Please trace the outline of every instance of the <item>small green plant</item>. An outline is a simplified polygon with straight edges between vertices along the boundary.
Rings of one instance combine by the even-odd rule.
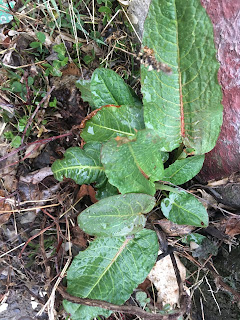
[[[37,56],[39,56],[43,54],[47,54],[48,52],[49,51],[45,48],[44,44],[46,39],[46,35],[42,32],[37,32],[36,35],[39,41],[35,41],[30,43],[30,47],[34,49],[36,49],[37,52],[33,53]]]
[[[81,229],[96,238],[85,251],[79,253],[74,259],[67,273],[68,292],[75,296],[108,301],[117,304],[123,304],[130,296],[133,290],[144,280],[155,263],[159,248],[156,232],[145,228],[147,218],[145,214],[157,206],[164,216],[175,223],[204,227],[208,226],[208,215],[202,204],[190,193],[178,187],[193,178],[201,169],[204,159],[204,154],[214,148],[220,129],[222,120],[221,91],[217,81],[218,62],[216,62],[211,23],[199,1],[195,0],[191,2],[153,0],[145,24],[143,39],[143,45],[147,54],[145,63],[141,66],[142,102],[120,76],[108,69],[99,69],[95,70],[90,81],[79,80],[76,85],[82,93],[82,98],[89,103],[94,111],[83,122],[81,136],[86,143],[82,149],[74,147],[67,150],[62,160],[55,161],[52,168],[55,178],[61,181],[64,177],[71,178],[79,184],[94,184],[99,201],[83,211],[78,217],[78,223]],[[98,315],[109,316],[111,311],[99,308],[79,305],[64,300],[64,307],[73,320],[90,320]],[[157,190],[161,190],[163,195],[160,203],[156,203],[154,195]],[[158,70],[159,64],[162,69],[172,70],[171,76]],[[194,31],[188,25],[189,19],[194,27]],[[148,63],[152,61],[151,69]]]
[[[58,76],[59,78],[62,74],[63,73],[59,70],[63,67],[67,65],[68,61],[68,57],[64,56],[66,55],[66,52],[64,44],[61,44],[53,46],[53,50],[57,53],[58,57],[58,59],[54,60],[52,64],[48,63],[43,64],[44,67],[46,67],[45,74],[47,77],[50,73],[53,76]]]

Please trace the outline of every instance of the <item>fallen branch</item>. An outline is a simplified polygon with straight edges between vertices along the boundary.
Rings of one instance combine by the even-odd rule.
[[[107,302],[106,301],[93,299],[83,298],[76,297],[69,294],[65,291],[64,287],[60,286],[57,289],[64,299],[65,299],[73,303],[75,303],[83,305],[96,307],[100,307],[104,309],[110,310],[114,312],[120,312],[124,313],[133,314],[146,320],[176,320],[185,313],[186,309],[185,307],[184,310],[180,310],[174,314],[168,315],[163,315],[151,313],[145,311],[139,307],[134,306],[118,305]],[[185,302],[184,305],[188,305]]]

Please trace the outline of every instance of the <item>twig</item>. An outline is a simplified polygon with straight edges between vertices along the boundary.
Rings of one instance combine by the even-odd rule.
[[[205,263],[207,264],[202,265],[195,259],[187,253],[185,252],[183,253],[179,252],[179,254],[188,259],[201,269],[206,269],[210,272],[214,279],[216,286],[224,291],[231,293],[234,297],[234,299],[238,302],[240,302],[240,295],[238,292],[223,281],[221,276],[216,272],[209,262]],[[188,258],[192,257],[191,258],[191,259]]]
[[[74,303],[90,306],[99,307],[109,310],[117,312],[121,312],[136,315],[146,320],[176,320],[182,315],[185,313],[185,310],[180,310],[180,312],[176,312],[175,314],[168,315],[164,315],[149,313],[145,311],[139,307],[132,306],[118,305],[114,304],[101,300],[92,299],[75,297],[67,293],[63,287],[59,286],[57,289],[64,299]]]
[[[28,211],[37,210],[39,209],[53,207],[61,205],[58,203],[56,204],[52,204],[44,206],[34,207],[32,207],[24,209],[18,208],[20,209],[6,210],[0,210],[0,214],[9,213],[20,212],[24,212]]]
[[[74,133],[71,132],[69,132],[58,136],[54,136],[49,138],[38,140],[37,141],[26,144],[23,145],[15,149],[11,152],[0,158],[0,162],[8,158],[25,149],[31,145],[37,144],[35,145],[43,144],[65,137],[70,136]],[[16,163],[14,163],[10,165],[14,165]]]
[[[24,65],[18,66],[14,66],[2,63],[3,66],[14,69],[19,69],[29,67],[40,64],[45,63],[46,63],[46,60],[41,60],[43,61],[40,61]]]

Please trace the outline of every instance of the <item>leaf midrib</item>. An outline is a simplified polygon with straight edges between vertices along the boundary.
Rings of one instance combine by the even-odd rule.
[[[89,296],[94,289],[98,284],[106,273],[107,273],[110,268],[116,261],[119,256],[123,251],[127,245],[131,240],[134,240],[132,239],[125,239],[118,251],[112,259],[108,266],[105,269],[103,273],[99,276],[98,280],[93,286],[85,297],[89,297]]]
[[[123,134],[133,136],[135,136],[135,134],[133,133],[126,132],[119,130],[111,128],[104,126],[94,123],[93,124],[89,124],[90,127],[90,125],[93,126],[97,126],[97,127],[111,131],[112,131]]]
[[[174,2],[175,13],[176,19],[176,35],[177,53],[178,70],[179,78],[179,86],[180,104],[180,135],[183,139],[185,136],[185,131],[184,114],[183,100],[182,89],[182,83],[180,67],[180,58],[179,43],[179,39],[178,32],[179,28],[178,23],[178,18],[177,13],[176,2]]]
[[[87,169],[85,168],[89,169],[93,170],[93,169],[97,170],[104,171],[104,168],[99,166],[69,166],[71,167],[61,168],[57,170],[54,170],[54,173],[58,173],[58,172],[66,170],[81,169]]]

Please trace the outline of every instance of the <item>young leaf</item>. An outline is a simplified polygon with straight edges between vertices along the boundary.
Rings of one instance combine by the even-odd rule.
[[[46,39],[46,35],[42,32],[37,32],[36,35],[39,41],[43,44],[44,43]]]
[[[156,234],[151,230],[144,229],[136,234],[134,238],[116,237],[99,238],[90,243],[88,249],[78,254],[74,259],[67,273],[68,291],[71,294],[80,297],[87,297],[93,299],[98,299],[117,304],[123,304],[130,296],[133,291],[146,277],[153,266],[156,260],[159,248]],[[98,315],[103,313],[96,308],[64,302],[65,310],[71,314],[71,320],[89,320]]]
[[[53,164],[51,168],[53,172],[54,176],[57,180],[62,181],[64,177],[73,179],[76,183],[81,184],[88,184],[93,182],[104,183],[106,179],[103,166],[100,161],[100,152],[101,144],[86,144],[83,149],[76,147],[69,148],[64,155],[64,159],[60,160],[56,160]]]
[[[124,105],[120,107],[112,106],[106,106],[101,108],[91,119],[86,122],[85,127],[81,133],[81,137],[87,142],[102,142],[107,141],[111,138],[118,136],[128,136],[132,137],[136,135],[136,130],[144,129],[145,128],[143,116],[143,109],[138,107],[133,107]]]
[[[91,81],[90,80],[86,80],[80,79],[76,81],[76,87],[80,90],[81,94],[81,98],[84,99],[82,100],[88,102],[92,109],[96,109],[94,103],[91,90],[90,91],[90,87]]]
[[[191,225],[199,227],[207,227],[208,223],[208,213],[204,207],[193,195],[188,193],[184,191],[180,191],[182,192],[176,193],[169,192],[169,197],[164,199],[161,203],[161,209],[165,217],[171,221],[181,225]]]
[[[106,198],[94,204],[83,211],[81,213],[78,217],[78,223],[80,228],[88,234],[96,236],[121,236],[134,234],[143,229],[145,225],[146,219],[143,213],[147,213],[152,210],[155,204],[155,198],[146,194],[134,193],[130,193],[125,195],[118,195]]]
[[[195,242],[197,244],[201,245],[202,241],[207,237],[197,233],[191,233],[185,236],[181,239],[181,242],[185,243],[190,244],[190,242]]]
[[[94,103],[97,108],[101,107],[105,105],[128,105],[143,106],[140,100],[134,92],[124,81],[117,73],[110,69],[96,69],[92,75],[91,84],[91,90],[93,98]]]
[[[167,181],[172,183],[176,185],[180,185],[188,181],[198,174],[202,167],[204,160],[205,156],[203,155],[198,155],[200,156],[195,156],[186,158],[181,160],[177,160],[166,169],[164,171],[164,175],[162,179],[163,181]]]
[[[195,148],[195,154],[202,154],[210,151],[215,145],[222,122],[221,90],[217,80],[217,73],[219,65],[216,59],[216,51],[214,45],[212,24],[199,0],[184,1],[180,0],[152,0],[144,27],[143,45],[154,50],[156,60],[170,66],[173,74],[168,75],[163,72],[150,71],[143,65],[141,69],[141,78],[143,98],[145,123],[147,128],[154,129],[164,141],[163,150],[170,151],[179,146],[182,142],[188,147]]]
[[[162,152],[160,151],[162,144],[161,139],[151,130],[142,130],[137,132],[136,138],[131,139],[124,137],[117,137],[104,144],[101,151],[101,159],[105,169],[105,171],[110,183],[118,188],[121,193],[131,193],[129,192],[144,193],[154,195],[155,191],[155,186],[153,182],[161,179],[163,175],[163,159]]]

